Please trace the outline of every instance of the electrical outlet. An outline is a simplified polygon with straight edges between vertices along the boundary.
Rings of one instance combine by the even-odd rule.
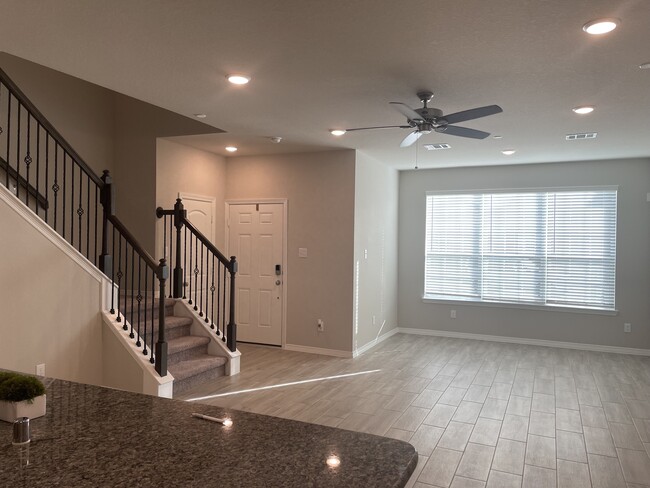
[[[450,315],[450,316],[452,319],[456,319],[456,310],[451,310]]]
[[[624,332],[627,333],[631,333],[631,323],[624,323]]]
[[[45,364],[43,363],[41,364],[37,364],[36,367],[36,375],[39,376],[45,376]]]
[[[317,324],[317,328],[318,332],[324,332],[324,322],[322,319],[318,319]]]

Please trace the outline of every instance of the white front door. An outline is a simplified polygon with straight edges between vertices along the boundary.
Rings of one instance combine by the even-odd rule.
[[[229,208],[229,232],[228,255],[235,255],[239,264],[236,279],[236,317],[238,341],[274,345],[282,345],[283,296],[284,268],[283,258],[284,214],[284,205],[280,203],[238,204],[230,203]]]

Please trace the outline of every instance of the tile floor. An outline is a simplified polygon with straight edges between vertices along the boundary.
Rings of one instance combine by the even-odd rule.
[[[224,377],[183,394],[183,399],[206,397],[199,402],[392,437],[412,443],[421,458],[408,486],[413,488],[546,487],[634,488],[650,485],[650,357],[643,357],[501,343],[397,334],[356,359],[343,359],[242,344],[242,373],[234,377]]]

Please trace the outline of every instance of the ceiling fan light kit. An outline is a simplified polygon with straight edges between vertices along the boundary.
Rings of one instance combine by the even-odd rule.
[[[487,132],[455,125],[456,123],[463,122],[499,113],[503,111],[498,105],[491,105],[467,110],[446,115],[440,109],[427,107],[433,96],[433,91],[421,91],[416,94],[424,106],[416,110],[401,102],[388,102],[408,120],[406,125],[379,126],[355,128],[343,130],[331,130],[332,135],[342,135],[346,132],[362,130],[393,128],[413,129],[401,142],[400,147],[409,147],[423,135],[433,132],[474,139],[484,139],[489,136]]]

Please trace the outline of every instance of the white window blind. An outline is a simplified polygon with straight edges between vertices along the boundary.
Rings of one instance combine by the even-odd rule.
[[[459,193],[435,193],[427,195],[426,220],[425,298],[455,299],[505,303],[560,306],[609,310],[615,307],[616,215],[617,191],[610,189],[540,191]]]

